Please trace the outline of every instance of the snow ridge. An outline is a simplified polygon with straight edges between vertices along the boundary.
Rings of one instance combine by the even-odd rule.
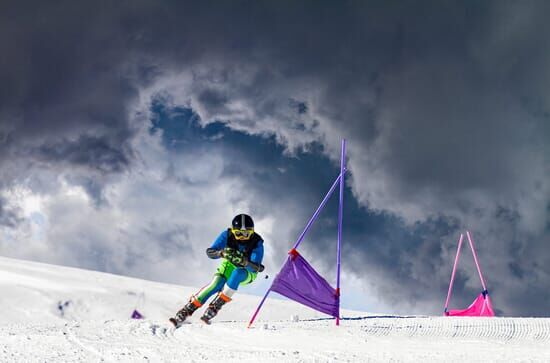
[[[394,316],[385,318],[367,317],[369,323],[361,326],[361,330],[369,335],[378,337],[391,336],[408,337],[461,338],[472,338],[505,342],[515,340],[550,342],[550,318],[512,318],[496,317],[492,318],[444,317],[404,317]]]

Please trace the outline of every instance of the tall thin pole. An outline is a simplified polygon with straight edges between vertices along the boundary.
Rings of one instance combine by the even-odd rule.
[[[336,325],[339,325],[340,299],[340,281],[341,259],[341,249],[342,231],[343,209],[343,202],[345,182],[345,172],[346,140],[342,138],[341,149],[340,179],[339,201],[338,222],[338,233],[337,256],[337,286],[336,291],[338,298],[338,315],[336,318]]]
[[[469,242],[473,255],[474,259],[479,275],[483,288],[484,292],[485,291],[487,290],[485,282],[483,278],[481,270],[479,264],[476,251],[475,250],[472,238],[469,231],[466,232]]]
[[[444,312],[446,315],[448,311],[448,307],[450,299],[456,271],[457,265],[459,259],[461,248],[461,247],[463,240],[463,235],[461,232],[459,240],[456,254],[454,263],[450,282],[448,292],[447,299],[446,299]]]
[[[252,317],[249,323],[247,328],[250,328],[254,321],[256,317],[264,303],[267,297],[271,291],[271,285],[269,289],[268,289],[260,303]]]
[[[311,218],[303,231],[296,242],[293,248],[296,249],[303,240],[307,232],[320,213],[324,207],[326,203],[334,191],[336,187],[340,181],[342,177],[342,174],[340,174],[335,181],[317,209]]]

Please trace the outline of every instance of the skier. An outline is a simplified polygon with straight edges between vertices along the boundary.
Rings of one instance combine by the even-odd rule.
[[[207,256],[212,259],[223,258],[222,262],[215,273],[211,282],[189,298],[189,302],[177,312],[175,317],[170,319],[171,323],[177,328],[213,295],[217,294],[213,301],[209,304],[201,319],[205,323],[210,324],[211,319],[215,317],[224,304],[228,303],[240,285],[246,285],[251,283],[256,279],[257,273],[263,271],[262,260],[264,251],[262,237],[254,231],[254,224],[252,218],[245,214],[239,214],[233,218],[231,227],[223,231],[206,251]]]

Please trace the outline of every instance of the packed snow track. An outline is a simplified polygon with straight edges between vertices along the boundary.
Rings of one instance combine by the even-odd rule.
[[[195,321],[175,330],[166,322],[121,320],[68,322],[64,324],[39,325],[31,324],[11,324],[0,329],[0,361],[5,362],[176,362],[208,361],[271,362],[290,361],[315,362],[350,361],[354,362],[379,361],[499,361],[550,362],[550,319],[495,318],[491,319],[430,317],[356,317],[343,320],[341,327],[335,327],[332,320],[319,319],[295,322],[286,321],[262,322],[247,330],[245,322],[219,321],[210,326]]]
[[[343,310],[341,326],[335,326],[334,320],[291,301],[269,299],[252,328],[247,330],[247,322],[261,298],[239,293],[232,302],[226,305],[210,326],[199,321],[201,309],[187,323],[175,331],[168,320],[196,289],[89,271],[9,259],[0,257],[0,362],[259,362],[536,362],[550,362],[550,318],[493,318],[384,316]],[[130,316],[136,307],[147,319],[133,321]],[[300,316],[297,321],[290,316]]]

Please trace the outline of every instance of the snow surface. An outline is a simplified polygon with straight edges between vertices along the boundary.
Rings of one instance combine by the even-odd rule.
[[[333,362],[342,361],[365,362],[436,362],[550,362],[550,318],[489,318],[384,316],[343,310],[341,326],[335,327],[334,320],[291,301],[268,299],[253,328],[247,329],[246,324],[261,298],[240,293],[220,313],[212,325],[206,326],[198,320],[199,313],[177,331],[166,321],[197,288],[176,286],[97,272],[10,259],[0,257],[0,362],[219,362],[223,361],[254,362]],[[129,319],[134,307],[147,317],[143,320]]]

